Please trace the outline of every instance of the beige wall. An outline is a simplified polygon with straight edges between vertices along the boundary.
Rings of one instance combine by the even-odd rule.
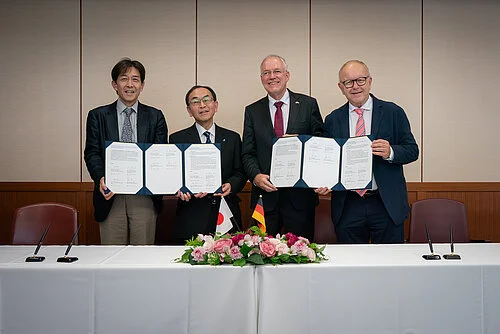
[[[91,108],[112,102],[116,97],[110,85],[110,69],[123,55],[138,59],[146,66],[146,86],[140,100],[164,110],[170,133],[193,123],[185,111],[184,94],[195,83],[211,85],[217,91],[219,102],[218,123],[242,133],[243,107],[265,94],[259,79],[259,62],[267,54],[278,53],[287,59],[291,73],[290,89],[317,97],[323,116],[346,101],[336,85],[338,68],[348,59],[357,58],[366,61],[374,78],[372,90],[377,97],[396,102],[406,110],[422,154],[420,159],[405,168],[408,181],[500,181],[500,157],[495,134],[500,118],[496,108],[497,87],[495,83],[500,74],[500,4],[492,0],[480,0],[475,2],[433,1],[362,0],[354,2],[323,0],[242,1],[208,0],[175,1],[89,0],[67,0],[5,0],[0,3],[0,52],[2,80],[0,92],[0,181],[89,181],[81,155],[86,117]]]

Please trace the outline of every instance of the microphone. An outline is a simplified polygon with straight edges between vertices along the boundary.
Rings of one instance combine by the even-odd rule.
[[[41,262],[46,258],[42,256],[37,256],[38,252],[39,251],[44,240],[48,232],[50,225],[50,223],[49,223],[41,237],[41,238],[34,252],[34,255],[26,258],[25,262]]]
[[[447,254],[443,255],[443,258],[449,260],[460,260],[461,258],[458,254],[454,254],[454,250],[453,233],[453,228],[451,223],[450,226],[450,244],[451,254]]]
[[[79,259],[76,257],[68,257],[69,251],[70,251],[77,236],[81,227],[81,224],[80,224],[77,229],[73,236],[71,241],[68,246],[63,257],[59,257],[57,260],[57,262],[62,262],[69,263],[77,261]]]
[[[429,246],[431,254],[426,255],[422,255],[423,258],[427,260],[440,260],[441,258],[438,254],[434,254],[432,242],[430,236],[428,229],[427,224],[425,224],[425,228]]]

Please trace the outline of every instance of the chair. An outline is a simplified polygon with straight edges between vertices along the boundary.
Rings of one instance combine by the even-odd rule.
[[[425,223],[427,225],[432,242],[441,243],[446,243],[450,242],[450,224],[453,224],[453,238],[454,242],[470,242],[467,217],[465,205],[461,202],[455,200],[440,198],[434,198],[416,201],[412,204],[410,221],[409,238],[409,243],[427,243],[427,238],[425,228]]]
[[[73,207],[65,204],[50,202],[45,202],[26,206],[16,209],[13,220],[11,244],[16,245],[36,245],[39,241],[47,226],[50,222],[50,227],[43,243],[45,245],[68,245],[77,229],[77,210]],[[78,244],[78,235],[75,239],[74,244]]]
[[[331,201],[330,197],[320,197],[319,204],[316,208],[315,219],[314,242],[320,244],[326,244],[337,243],[337,239],[334,226],[331,217]]]
[[[178,198],[174,196],[163,196],[163,207],[162,212],[158,215],[156,224],[155,243],[157,245],[168,245],[174,243],[173,232],[176,214]]]

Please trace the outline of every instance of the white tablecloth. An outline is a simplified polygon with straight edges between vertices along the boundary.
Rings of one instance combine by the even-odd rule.
[[[65,247],[56,246],[42,247],[39,255],[47,256],[43,263],[25,263],[25,258],[31,254],[34,247],[18,246],[0,246],[0,334],[57,333],[250,333],[269,334],[286,333],[441,334],[446,333],[483,334],[500,333],[500,244],[458,244],[455,251],[462,256],[462,261],[424,261],[420,255],[429,253],[427,245],[333,245],[326,248],[330,261],[318,264],[247,267],[242,268],[229,266],[209,267],[174,263],[173,259],[181,255],[184,247],[74,246],[70,255],[80,258],[76,263],[57,263],[56,259],[64,253]],[[435,245],[436,254],[449,253],[449,245]]]
[[[57,257],[64,255],[65,247],[43,247],[39,254],[47,257],[42,263],[24,263],[25,258],[31,254],[33,247],[16,247],[0,247],[0,333],[6,334],[53,333],[135,333],[256,333],[256,296],[254,284],[254,267],[201,267],[175,263],[173,259],[182,255],[183,247],[149,247],[77,246],[72,249],[70,255],[80,259],[73,263],[56,263]]]
[[[407,334],[452,334],[500,333],[500,244],[458,244],[455,251],[463,257],[461,261],[442,260],[436,261],[426,261],[420,255],[430,253],[427,245],[329,245],[326,251],[331,260],[320,264],[271,266],[257,267],[258,293],[259,334],[294,333]],[[435,254],[449,254],[449,245],[435,245]]]

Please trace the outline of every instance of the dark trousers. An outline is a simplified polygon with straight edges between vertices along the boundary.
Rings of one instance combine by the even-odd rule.
[[[377,244],[400,243],[404,243],[404,224],[395,225],[390,217],[377,191],[372,193],[368,193],[363,197],[359,196],[356,192],[348,190],[342,214],[338,222],[335,226],[337,237],[339,243],[351,243],[358,244],[371,242]]]
[[[294,189],[280,189],[278,203],[273,210],[266,210],[266,204],[264,203],[265,216],[266,224],[267,234],[274,236],[279,233],[286,232],[284,233],[291,232],[297,236],[301,236],[306,238],[312,242],[314,236],[315,204],[313,200],[310,201],[312,205],[308,205],[301,208],[294,206],[290,196],[294,196]]]

